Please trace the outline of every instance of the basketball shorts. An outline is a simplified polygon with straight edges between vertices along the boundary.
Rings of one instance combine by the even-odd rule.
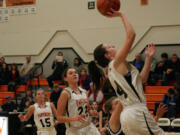
[[[165,135],[164,131],[157,125],[157,123],[153,117],[149,112],[145,104],[138,104],[130,106],[124,108],[122,113],[121,114],[120,118],[122,129],[125,134],[126,135]]]
[[[56,131],[55,128],[52,128],[48,130],[39,130],[37,131],[37,135],[56,135]]]

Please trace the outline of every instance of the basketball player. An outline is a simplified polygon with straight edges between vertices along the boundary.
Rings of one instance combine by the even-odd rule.
[[[64,79],[67,83],[68,87],[65,88],[62,92],[60,98],[58,102],[58,121],[61,123],[65,123],[66,125],[66,135],[100,135],[99,131],[97,129],[91,122],[90,115],[94,116],[93,115],[95,114],[94,111],[89,109],[89,102],[87,96],[86,90],[82,89],[83,88],[78,87],[78,82],[79,78],[78,73],[74,68],[68,68],[67,70],[66,68],[64,75]]]
[[[103,133],[107,135],[124,135],[124,133],[123,133],[121,128],[120,119],[119,117],[123,109],[122,105],[117,97],[111,97],[111,98],[107,100],[103,106],[103,109],[105,112],[106,113],[110,115],[111,115],[107,126],[105,128],[101,129],[101,133],[103,134]]]
[[[106,135],[124,135],[123,131],[122,133],[121,124],[119,118],[120,115],[123,109],[122,105],[120,101],[117,97],[111,97],[111,98],[107,100],[103,106],[103,108],[106,113],[111,115],[109,121],[108,126],[101,129],[101,134]],[[157,110],[156,116],[155,117],[156,121],[158,121],[158,119],[162,117],[168,110],[167,106],[164,104],[160,104]]]
[[[120,117],[121,124],[123,131],[126,135],[163,135],[165,134],[162,129],[159,128],[156,122],[152,116],[149,112],[146,106],[146,100],[144,94],[143,88],[143,84],[147,81],[150,69],[152,58],[155,52],[155,48],[154,44],[149,44],[145,51],[146,57],[145,64],[141,72],[141,73],[132,65],[127,62],[126,59],[135,39],[135,32],[132,26],[124,14],[120,12],[112,10],[112,11],[108,13],[109,17],[120,17],[124,25],[126,33],[126,38],[120,50],[116,50],[113,46],[110,46],[106,44],[102,44],[95,48],[94,55],[95,61],[90,62],[88,66],[91,77],[93,82],[95,83],[96,87],[99,87],[99,83],[102,76],[103,76],[100,67],[104,68],[108,67],[108,79],[110,80],[111,84],[115,90],[116,94],[120,100],[123,106],[123,110]]]
[[[56,131],[54,127],[55,124],[54,119],[54,115],[56,118],[57,112],[55,107],[52,103],[48,102],[45,102],[45,95],[43,90],[41,89],[40,89],[36,91],[35,96],[37,103],[34,103],[36,104],[30,106],[26,115],[23,115],[21,114],[18,116],[21,121],[25,121],[29,120],[29,119],[34,113],[34,120],[37,127],[37,135],[56,135]]]

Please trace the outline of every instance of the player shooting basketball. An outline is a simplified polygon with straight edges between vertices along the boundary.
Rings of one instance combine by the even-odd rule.
[[[111,12],[108,12],[108,17],[120,17],[124,25],[126,33],[126,37],[124,42],[120,50],[116,50],[113,46],[110,46],[106,44],[102,44],[96,47],[94,51],[94,57],[95,61],[91,61],[88,66],[91,77],[93,81],[97,88],[99,88],[100,80],[102,76],[102,70],[98,67],[108,68],[108,78],[123,106],[123,110],[120,116],[121,124],[123,131],[126,135],[163,135],[165,134],[162,129],[159,128],[156,122],[152,116],[149,112],[146,105],[146,100],[144,95],[143,84],[147,81],[149,74],[151,62],[156,49],[154,44],[148,45],[145,51],[146,57],[145,65],[140,73],[135,67],[126,61],[126,59],[134,42],[135,36],[136,35],[134,29],[131,24],[128,20],[124,13],[112,10],[111,8]]]

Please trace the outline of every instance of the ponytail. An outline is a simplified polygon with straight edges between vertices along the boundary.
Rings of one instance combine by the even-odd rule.
[[[106,79],[103,85],[102,90],[103,92],[107,93],[111,92],[111,95],[116,95],[115,92],[115,91],[111,84],[109,79]],[[107,99],[106,98],[106,100],[107,100]]]
[[[88,65],[88,69],[90,76],[90,77],[92,81],[96,87],[96,89],[99,89],[101,86],[101,81],[103,77],[104,79],[104,74],[102,70],[96,65],[95,61],[91,61]]]

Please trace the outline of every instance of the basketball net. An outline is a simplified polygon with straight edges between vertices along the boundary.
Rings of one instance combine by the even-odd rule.
[[[143,6],[148,5],[148,0],[141,0],[141,5]]]

